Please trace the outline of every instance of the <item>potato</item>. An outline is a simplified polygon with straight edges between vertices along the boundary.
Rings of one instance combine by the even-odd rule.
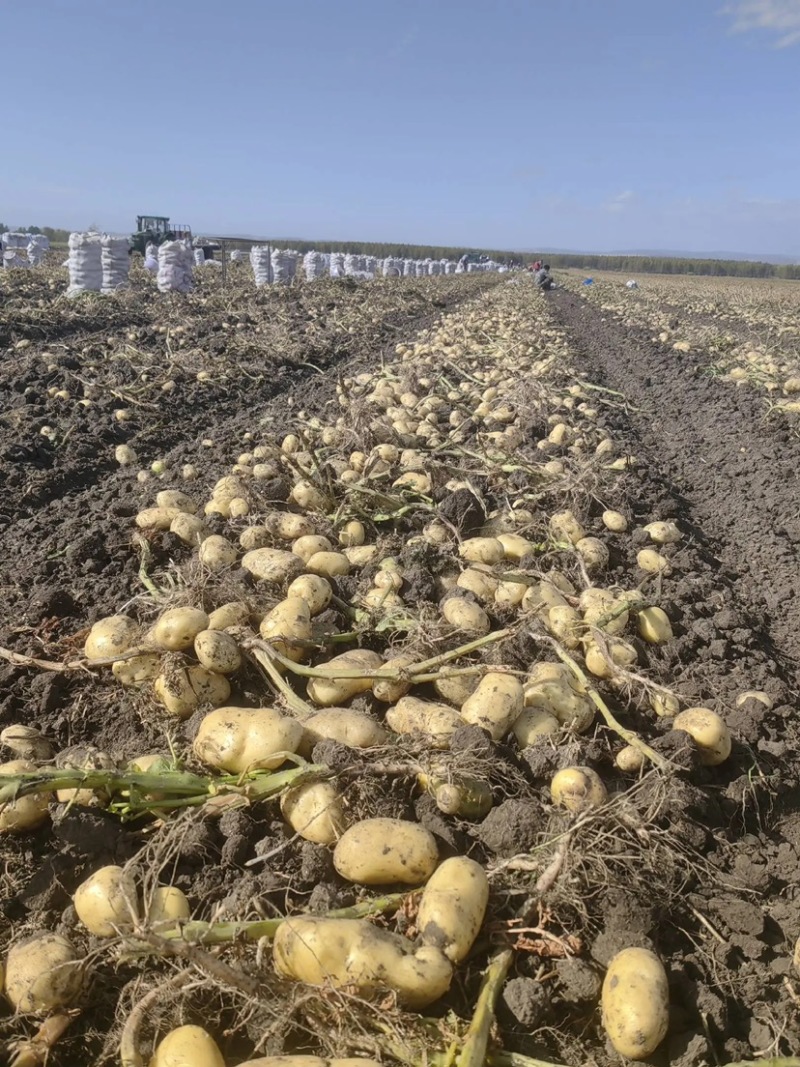
[[[466,561],[491,565],[499,562],[505,558],[505,550],[503,544],[497,539],[493,537],[473,537],[463,541],[459,548],[459,555]]]
[[[324,1059],[316,1056],[295,1054],[297,1055],[286,1055],[266,1056],[247,1061],[238,1067],[381,1067],[380,1063],[376,1060],[359,1057],[352,1057]]]
[[[358,568],[362,568],[373,561],[378,554],[378,545],[363,545],[361,546],[352,546],[344,549],[344,554],[352,567]]]
[[[478,726],[487,731],[494,740],[499,741],[508,733],[516,719],[522,711],[524,694],[521,682],[512,675],[498,672],[489,672],[480,681],[475,691],[464,703],[461,709],[461,717],[466,722]]]
[[[432,489],[432,481],[428,474],[423,472],[407,471],[395,480],[392,484],[393,488],[407,489],[415,493],[422,495],[429,495]]]
[[[680,710],[680,703],[676,696],[669,693],[659,692],[650,693],[648,698],[651,707],[659,717],[671,717],[677,715]]]
[[[567,648],[572,649],[578,647],[581,627],[581,620],[575,609],[566,604],[553,606],[548,611],[544,624],[551,634]]]
[[[640,750],[631,745],[625,745],[617,754],[614,761],[616,766],[625,773],[636,773],[641,770],[645,762],[644,756]]]
[[[297,505],[305,510],[324,512],[331,508],[331,503],[326,494],[308,481],[299,481],[293,488],[290,494],[290,499],[294,501]]]
[[[285,760],[285,753],[296,753],[304,736],[302,726],[295,720],[281,715],[279,711],[270,707],[246,708],[229,706],[216,708],[203,718],[193,743],[193,750],[197,758],[209,766],[232,773],[238,774],[249,770],[278,768]]]
[[[117,770],[117,763],[109,754],[91,745],[73,745],[58,753],[55,760],[56,767],[71,770]],[[58,802],[96,807],[105,805],[110,797],[104,790],[60,788],[55,791]]]
[[[498,533],[497,540],[502,544],[504,551],[504,558],[509,561],[518,562],[525,556],[536,550],[534,544],[527,539],[517,534],[509,533]]]
[[[207,630],[224,630],[230,627],[246,625],[249,620],[250,612],[248,605],[241,601],[235,601],[224,604],[209,614]]]
[[[52,744],[38,729],[20,724],[13,724],[4,728],[0,733],[0,744],[14,752],[18,760],[43,761],[52,759],[54,752]]]
[[[230,685],[225,677],[217,674],[198,664],[185,668],[170,669],[161,674],[154,682],[154,695],[167,711],[183,719],[189,718],[198,707],[204,704],[209,704],[216,707],[223,703],[230,696]]]
[[[166,611],[157,620],[150,635],[154,643],[160,648],[170,651],[183,651],[192,646],[197,635],[208,627],[208,617],[205,612],[199,609],[190,607],[178,607]]]
[[[561,729],[561,724],[555,716],[543,708],[535,707],[525,707],[512,726],[512,731],[520,747],[525,748],[543,741],[546,737],[556,733]]]
[[[576,814],[604,805],[607,799],[607,792],[602,781],[595,771],[587,767],[575,767],[564,768],[557,772],[551,781],[551,797],[554,804]]]
[[[182,512],[175,517],[170,525],[170,531],[185,543],[194,547],[200,545],[208,535],[207,527],[199,517],[195,515]]]
[[[53,799],[53,793],[35,793],[0,804],[0,833],[19,833],[34,829],[47,819],[49,802]],[[0,764],[0,774],[13,775],[36,771],[36,764],[24,759],[17,759]]]
[[[198,511],[198,506],[194,500],[187,494],[179,490],[160,490],[156,496],[156,505],[161,508],[176,508],[180,511],[186,514],[193,515]]]
[[[218,674],[230,674],[238,670],[241,665],[241,656],[237,642],[228,634],[222,631],[213,629],[206,629],[197,634],[194,643],[194,651],[201,665]]]
[[[305,734],[304,743],[311,746],[321,739],[329,739],[354,748],[367,748],[385,744],[388,735],[381,725],[365,712],[344,708],[329,707],[305,719],[303,723]]]
[[[329,552],[333,550],[333,543],[326,537],[321,535],[312,534],[301,536],[294,541],[291,551],[302,559],[305,564],[312,556],[320,552]]]
[[[273,512],[266,517],[264,521],[265,528],[274,536],[283,540],[294,541],[302,537],[314,535],[315,530],[314,525],[308,517],[290,512]]]
[[[603,523],[608,530],[618,533],[625,532],[629,526],[626,518],[621,512],[612,510],[607,510],[603,512],[602,519]]]
[[[464,721],[458,712],[446,705],[409,696],[404,696],[392,707],[386,711],[385,722],[393,732],[402,735],[418,733],[426,735],[432,747],[443,750],[449,747],[450,738],[458,727],[464,725]]]
[[[692,707],[677,715],[673,722],[673,729],[686,732],[692,737],[698,748],[701,761],[704,765],[713,766],[720,764],[726,760],[730,754],[732,746],[731,734],[727,726],[720,716],[711,710],[703,707]]]
[[[522,610],[526,612],[534,612],[545,620],[551,607],[562,606],[568,606],[562,591],[555,586],[551,581],[544,580],[528,587],[522,598]]]
[[[591,588],[584,591],[580,599],[579,605],[583,613],[584,622],[588,625],[602,630],[606,633],[615,635],[624,631],[629,621],[629,611],[625,597],[618,598],[608,590]]]
[[[5,994],[15,1010],[24,1013],[45,1013],[63,1008],[75,998],[80,990],[83,978],[82,966],[73,945],[63,936],[49,932],[43,932],[15,943],[8,952],[5,971]]]
[[[588,571],[596,571],[607,567],[609,560],[609,552],[605,544],[596,537],[584,537],[575,544],[575,550],[581,557]]]
[[[488,602],[494,599],[499,584],[498,579],[491,574],[477,567],[469,567],[460,574],[456,582],[457,587],[472,593],[481,601]]]
[[[293,917],[288,919],[278,927],[273,945],[274,965],[278,975],[318,986],[351,987],[363,997],[388,988],[396,993],[399,1002],[406,1008],[423,1008],[447,993],[452,977],[452,965],[438,948],[427,946],[415,948],[406,938],[379,929],[365,920]]]
[[[203,1028],[193,1025],[184,1025],[170,1031],[159,1043],[150,1062],[148,1067],[225,1067],[225,1061],[215,1041]]]
[[[660,545],[674,543],[681,539],[681,533],[675,524],[671,522],[652,522],[643,527],[644,531],[648,534],[653,542]]]
[[[570,543],[575,545],[586,536],[586,532],[571,510],[564,510],[553,514],[550,518],[549,523],[550,532],[555,540]]]
[[[198,548],[198,557],[203,566],[214,573],[235,565],[238,559],[238,553],[236,547],[222,535],[211,535],[204,539]]]
[[[136,645],[140,632],[138,624],[126,615],[115,615],[100,620],[92,626],[84,644],[84,656],[91,661],[111,659],[127,651]]]
[[[372,818],[358,822],[343,834],[334,851],[334,865],[338,873],[347,880],[364,885],[385,885],[399,883],[411,885],[422,885],[435,869],[438,862],[438,849],[433,834],[418,823],[389,818]]]
[[[666,573],[670,570],[668,560],[652,549],[641,549],[637,555],[637,563],[640,569],[648,573]]]
[[[666,1036],[669,1020],[669,993],[667,976],[662,963],[654,953],[644,948],[632,947],[618,952],[611,960],[603,983],[601,996],[603,1025],[614,1048],[620,1055],[635,1060],[648,1059]]]
[[[522,582],[508,581],[499,582],[495,591],[494,598],[495,604],[502,609],[512,609],[520,606],[527,591],[528,585]]]
[[[141,529],[153,529],[167,531],[176,517],[183,513],[180,509],[172,507],[151,507],[140,511],[135,518],[136,525]]]
[[[254,577],[259,580],[275,584],[294,578],[303,570],[303,560],[293,552],[267,548],[259,548],[246,553],[241,562],[242,567]]]
[[[153,892],[147,904],[147,918],[150,926],[163,925],[173,925],[177,922],[188,920],[191,915],[190,905],[184,893],[175,886],[159,886]]]
[[[349,575],[351,568],[350,561],[344,553],[323,551],[314,553],[306,562],[306,566],[309,572],[328,578],[334,578]]]
[[[99,937],[112,937],[123,931],[132,929],[138,914],[138,895],[133,877],[117,865],[109,865],[99,869],[80,884],[73,895],[73,903],[79,919],[89,931]]]
[[[650,644],[664,644],[673,638],[673,633],[670,621],[665,612],[660,607],[648,607],[639,611],[637,618],[637,626],[641,637]]]
[[[439,948],[452,963],[460,963],[469,953],[483,923],[489,896],[488,879],[481,865],[466,857],[454,857],[444,861],[431,876],[423,892],[416,921],[420,942]]]
[[[363,523],[357,520],[351,520],[338,532],[338,540],[341,545],[346,548],[350,547],[363,546],[366,538],[366,532]]]
[[[584,644],[584,657],[587,670],[596,677],[603,678],[613,678],[617,673],[616,668],[627,669],[635,665],[638,659],[638,655],[633,645],[621,638],[608,636],[605,641],[611,663],[607,659],[594,639],[587,639]]]
[[[341,797],[334,784],[328,781],[312,781],[288,788],[281,796],[280,805],[282,814],[293,830],[302,838],[315,843],[327,845],[334,844],[342,834],[345,828],[345,815]]]
[[[389,678],[379,678],[374,680],[372,687],[373,693],[376,699],[386,703],[395,703],[408,693],[412,684],[411,680],[393,680]],[[400,655],[386,661],[382,669],[404,669],[415,662],[414,657],[409,655]]]
[[[446,621],[456,628],[477,635],[484,635],[490,633],[491,625],[486,613],[480,606],[460,597],[450,596],[442,605],[442,614]]]
[[[458,675],[438,677],[433,684],[436,694],[443,700],[460,709],[464,702],[475,690],[479,681],[478,675],[471,674],[469,675]]]
[[[311,612],[307,601],[298,597],[292,597],[280,602],[266,614],[260,625],[260,636],[268,642],[284,657],[298,663],[308,656],[308,651],[300,642],[312,640]]]
[[[308,605],[311,616],[316,616],[325,610],[331,602],[333,592],[330,584],[325,577],[314,574],[305,574],[295,579],[290,584],[287,590],[287,599],[298,598],[305,600]]]
[[[308,696],[315,705],[326,707],[340,705],[354,696],[371,688],[373,680],[369,675],[383,665],[383,658],[373,651],[357,649],[338,655],[326,663],[318,665],[318,669],[331,672],[329,677],[315,677],[310,679],[307,688]],[[347,672],[364,672],[367,677],[344,678],[335,676],[336,671]]]
[[[595,716],[595,709],[590,699],[584,694],[579,692],[562,676],[562,680],[550,680],[526,684],[524,694],[525,707],[529,709],[538,709],[546,712],[556,718],[560,725],[567,726],[579,733],[584,733],[592,726]],[[539,720],[531,720],[532,724]]]
[[[259,525],[252,525],[244,529],[239,536],[239,544],[242,549],[247,552],[262,548],[268,546],[271,540],[271,536],[266,527]]]

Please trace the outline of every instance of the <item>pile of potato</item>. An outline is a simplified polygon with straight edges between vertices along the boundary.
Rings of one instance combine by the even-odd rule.
[[[593,518],[573,503],[581,474],[589,471],[603,492],[636,466],[601,426],[589,391],[570,376],[566,340],[516,282],[473,302],[397,349],[397,361],[341,382],[333,418],[299,416],[294,432],[279,438],[254,430],[229,471],[204,493],[193,467],[183,473],[191,487],[162,489],[135,517],[145,538],[168,530],[183,544],[186,581],[173,603],[150,617],[119,614],[94,623],[83,648],[88,664],[111,671],[120,684],[147,692],[168,718],[183,720],[202,712],[188,757],[200,769],[234,775],[278,769],[326,739],[391,758],[393,746],[419,755],[416,787],[430,793],[445,816],[481,821],[493,805],[489,780],[460,773],[447,761],[451,738],[462,725],[479,726],[492,741],[525,749],[588,733],[596,723],[595,685],[624,699],[638,670],[634,633],[653,646],[674,640],[668,613],[653,601],[669,590],[670,554],[683,532],[669,521],[644,526],[649,542],[623,585],[607,578],[611,553],[622,555],[633,530],[624,511],[608,509]],[[339,877],[361,887],[423,887],[415,942],[362,919],[291,916],[280,926],[271,950],[276,974],[312,986],[346,987],[365,997],[389,989],[406,1010],[424,1009],[444,995],[483,927],[489,896],[487,873],[465,855],[441,861],[435,836],[416,822],[356,816],[345,801],[347,782],[327,777],[289,787],[279,801],[289,832],[331,849]],[[633,1059],[649,1057],[666,1033],[667,991],[663,966],[653,953],[629,949],[611,962],[602,996],[603,1024],[615,1049]],[[192,905],[175,887],[163,886],[146,901],[125,870],[105,866],[75,893],[77,918],[95,938],[123,936],[139,926],[186,919]],[[72,999],[74,951],[65,939],[43,934],[36,950],[45,960],[39,978],[18,977],[17,945],[9,953],[5,990],[12,1002],[40,1012]],[[728,758],[732,739],[723,719],[710,708],[687,708],[662,691],[652,691],[653,722],[668,717],[710,767]],[[604,806],[613,787],[586,765],[560,769],[549,784],[552,804],[577,817]],[[223,1063],[212,1037],[196,1028],[183,1026],[163,1039],[151,1061],[154,1066]],[[414,602],[394,529],[436,562],[436,605]],[[254,650],[266,653],[282,686],[264,687],[260,708],[237,705],[238,680],[253,667]],[[491,501],[483,521],[464,537],[436,504],[442,492]],[[0,811],[0,832],[20,832],[47,818],[47,797],[17,799]],[[528,629],[543,635],[542,657],[520,669],[504,656],[505,640]],[[638,748],[620,743],[615,756],[622,780],[639,774],[647,759]],[[284,504],[263,508],[258,486],[277,480],[288,487]],[[157,766],[163,755],[148,752],[132,761],[140,769]],[[70,798],[74,803],[103,803],[98,791],[81,791]],[[349,411],[356,403],[368,422],[356,436]],[[339,638],[356,646],[337,654],[321,652]]]

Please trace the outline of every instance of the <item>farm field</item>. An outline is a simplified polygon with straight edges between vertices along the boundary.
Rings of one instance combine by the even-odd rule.
[[[142,271],[125,294],[67,301],[63,270],[14,271],[0,296],[0,591],[0,723],[3,760],[29,759],[0,772],[0,957],[7,963],[0,1038],[15,1064],[142,1066],[172,1027],[204,1026],[229,1067],[284,1053],[407,1064],[610,1067],[627,1059],[691,1067],[791,1056],[800,1048],[800,733],[797,721],[800,612],[800,441],[791,404],[800,356],[800,285],[644,276],[634,291],[618,275],[537,294],[528,275],[477,274],[357,283],[343,279],[256,290],[246,269],[201,279],[193,295],[162,297]],[[44,931],[62,938],[61,982],[26,985],[20,945]],[[630,1022],[630,960],[653,975]],[[117,895],[74,891],[107,866]]]

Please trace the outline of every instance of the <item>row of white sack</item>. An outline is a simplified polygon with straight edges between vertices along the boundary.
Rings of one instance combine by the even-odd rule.
[[[130,263],[130,245],[128,237],[105,234],[87,233],[71,233],[69,240],[69,253],[65,264],[69,271],[68,295],[74,296],[84,292],[96,292],[111,293],[127,287]],[[156,245],[147,245],[144,267],[157,273],[158,289],[163,292],[189,292],[193,287],[194,253],[189,240],[178,240],[164,243],[156,249]]]

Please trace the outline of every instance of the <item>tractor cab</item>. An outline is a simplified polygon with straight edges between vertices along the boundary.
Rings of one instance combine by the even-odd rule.
[[[147,244],[159,245],[166,241],[186,238],[191,240],[192,232],[189,226],[181,224],[171,224],[169,217],[137,215],[137,228],[135,233],[131,235],[131,245],[133,250],[144,254]]]

